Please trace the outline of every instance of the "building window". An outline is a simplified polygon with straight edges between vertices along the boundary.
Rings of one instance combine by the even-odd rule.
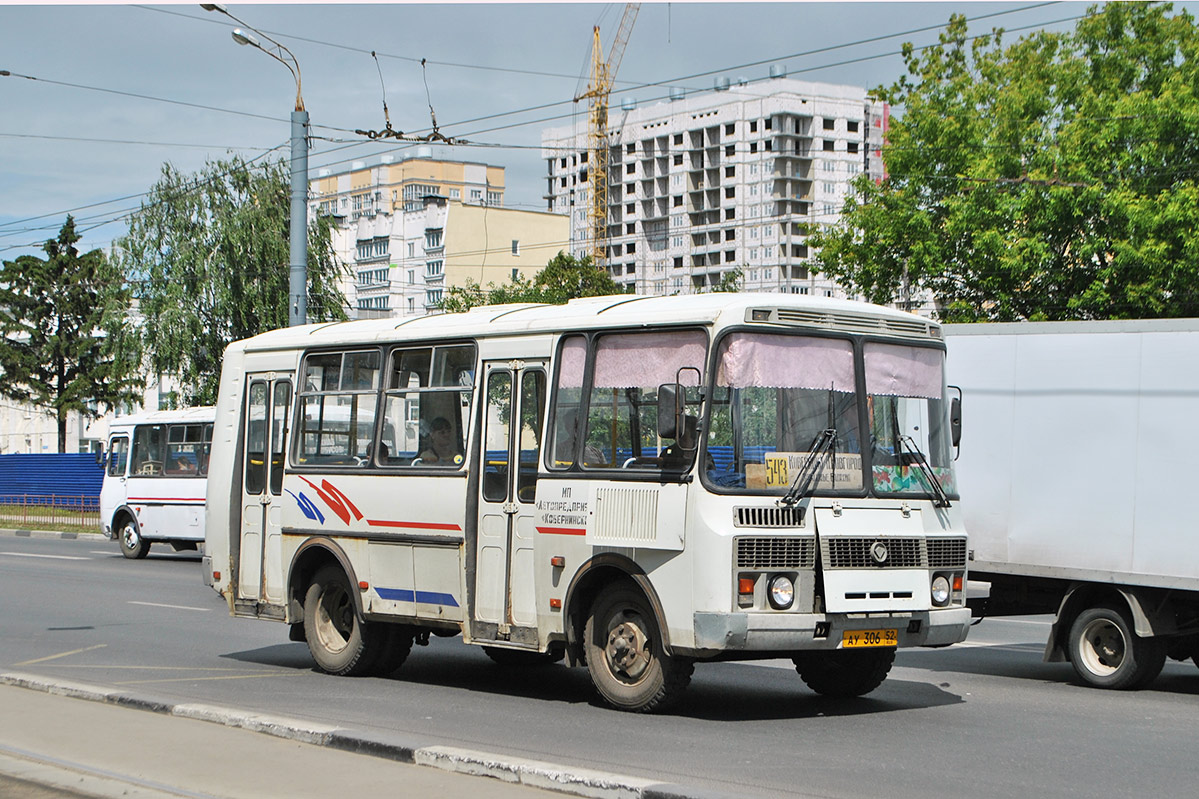
[[[412,297],[407,297],[407,310],[410,314],[415,312],[415,299]]]
[[[409,242],[407,246],[408,248],[408,258],[415,258],[415,242]]]
[[[772,129],[772,117],[768,117],[764,119],[764,129],[768,131]]]
[[[673,139],[673,145],[683,145],[683,134],[679,133],[675,133]]]
[[[835,129],[835,121],[832,119],[827,119],[827,118],[823,120],[823,129],[830,131]]]
[[[511,240],[511,254],[516,256],[520,256],[519,240]]]
[[[631,162],[626,165],[626,174],[635,174],[635,169],[636,165],[635,162]]]
[[[672,198],[673,207],[681,207],[683,204],[683,199],[681,195],[680,196],[676,196]]]
[[[847,131],[853,133],[859,132],[859,121],[852,121],[847,121]]]
[[[416,281],[415,280],[415,270],[409,268],[408,273],[408,282],[410,285],[414,285]]]
[[[449,189],[449,197],[452,199],[460,199],[461,195],[460,189],[454,188]],[[566,186],[565,179],[564,177],[562,180],[562,185]]]
[[[729,250],[725,252],[725,262],[728,263],[734,262],[736,260],[735,255],[735,250]]]
[[[426,277],[437,277],[442,275],[444,262],[441,260],[427,261],[426,268]]]
[[[735,131],[735,123],[726,123],[725,128],[725,135],[734,135]]]
[[[828,152],[834,152],[834,140],[823,140],[823,151]]]
[[[634,254],[636,251],[636,246],[635,242],[629,242],[626,246],[626,254]]]
[[[847,142],[847,151],[850,153],[857,153],[860,145],[856,142]]]
[[[727,166],[725,172],[725,177],[730,178],[735,177],[735,166]]]
[[[683,154],[675,154],[673,157],[673,164],[677,166],[683,164]]]
[[[733,157],[735,154],[735,144],[730,144],[726,145],[725,152],[726,157]]]
[[[482,189],[471,189],[470,194],[470,200],[473,202],[481,202],[482,198]]]
[[[443,233],[443,229],[428,229],[425,234],[425,249],[430,250],[442,247]]]
[[[757,152],[757,142],[751,142],[750,145],[750,153],[753,154]]]

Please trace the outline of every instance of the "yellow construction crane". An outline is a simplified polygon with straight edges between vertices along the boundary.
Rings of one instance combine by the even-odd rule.
[[[574,98],[575,103],[585,99],[589,100],[588,172],[590,197],[589,219],[591,231],[593,264],[598,267],[606,267],[608,259],[608,205],[607,198],[609,153],[608,126],[609,95],[630,34],[640,8],[640,3],[628,3],[625,7],[619,28],[610,48],[607,60],[603,59],[599,25],[593,27],[592,78],[587,90]]]

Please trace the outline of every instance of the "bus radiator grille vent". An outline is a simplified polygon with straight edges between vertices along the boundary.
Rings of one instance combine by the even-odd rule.
[[[967,562],[967,542],[965,538],[929,538],[927,542],[929,567],[939,569],[965,569]]]
[[[657,538],[658,492],[652,489],[600,488],[597,493],[595,524],[592,536],[594,540],[621,544],[632,543],[655,543]]]
[[[927,338],[936,336],[931,325],[913,320],[903,320],[869,317],[846,313],[833,313],[787,309],[779,309],[775,312],[778,322],[860,332],[880,332]]]
[[[767,537],[737,539],[736,569],[812,569],[815,565],[815,538]]]
[[[824,567],[830,569],[903,568],[925,568],[928,564],[924,538],[864,537],[823,537],[822,542],[822,552]],[[879,564],[872,556],[872,548],[876,542],[883,542],[886,550],[886,559]]]
[[[805,508],[781,507],[735,507],[734,512],[734,525],[738,527],[779,528],[804,527]]]

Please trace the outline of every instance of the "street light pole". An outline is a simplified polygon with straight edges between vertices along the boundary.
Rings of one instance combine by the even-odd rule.
[[[232,36],[236,43],[257,48],[281,63],[290,71],[296,83],[296,98],[295,107],[291,114],[290,195],[290,230],[289,313],[289,327],[307,323],[307,209],[308,177],[308,137],[309,117],[302,100],[300,67],[296,58],[286,47],[238,19],[220,4],[200,4],[203,9],[224,14],[272,44],[273,48],[264,47],[255,37],[239,28],[234,29]]]

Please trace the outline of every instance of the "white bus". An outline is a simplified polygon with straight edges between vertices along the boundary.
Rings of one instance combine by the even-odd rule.
[[[211,406],[183,410],[148,412],[117,418],[111,423],[100,499],[101,529],[108,538],[118,540],[125,557],[135,559],[145,558],[152,543],[168,543],[177,551],[197,549],[204,539],[206,481],[215,410]]]
[[[392,673],[428,635],[461,635],[503,664],[567,659],[587,666],[600,696],[617,708],[643,712],[663,706],[687,685],[696,661],[789,657],[812,690],[834,696],[864,695],[884,681],[899,646],[943,646],[965,639],[970,618],[964,596],[967,556],[953,473],[953,425],[943,377],[944,346],[939,325],[909,314],[865,304],[786,295],[740,294],[667,297],[616,296],[572,301],[565,306],[509,305],[407,320],[383,319],[289,328],[234,343],[225,352],[209,483],[205,573],[235,615],[287,622],[322,670],[343,675]]]

